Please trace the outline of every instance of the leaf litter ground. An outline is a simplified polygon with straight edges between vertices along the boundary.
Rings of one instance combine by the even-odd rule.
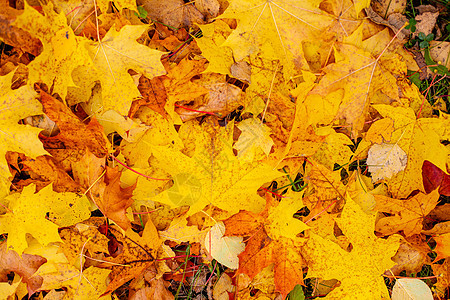
[[[198,1],[187,4],[180,0],[163,1],[65,2],[54,0],[45,4],[9,2],[0,11],[6,30],[1,34],[0,95],[3,110],[0,133],[5,145],[1,153],[0,226],[2,235],[0,296],[6,299],[33,297],[79,299],[176,299],[281,299],[324,296],[329,299],[387,299],[394,279],[421,273],[437,299],[448,296],[448,228],[447,177],[449,126],[447,95],[441,89],[448,75],[447,62],[405,22],[397,27],[383,20],[395,11],[382,12],[366,1]],[[430,36],[424,20],[427,12],[422,7],[410,23]],[[441,101],[429,99],[433,88]],[[430,26],[440,27],[442,19]],[[427,79],[427,68],[434,73]]]

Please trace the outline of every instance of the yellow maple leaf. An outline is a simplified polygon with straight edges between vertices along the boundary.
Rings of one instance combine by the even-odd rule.
[[[336,117],[345,119],[347,123],[352,125],[355,130],[362,130],[369,105],[369,97],[377,90],[381,89],[385,94],[390,95],[393,99],[398,98],[396,87],[396,78],[389,73],[384,71],[378,63],[378,60],[373,58],[370,53],[352,45],[346,44],[341,44],[336,47],[335,54],[337,58],[336,63],[328,65],[324,70],[326,74],[315,88],[310,93],[326,97],[329,93],[343,90],[342,99],[333,99],[341,102]],[[319,107],[322,106],[319,102]]]
[[[354,247],[349,251],[342,249],[339,245],[316,234],[312,233],[303,249],[309,268],[307,277],[311,278],[316,277],[324,279],[338,279],[342,284],[327,295],[326,299],[359,299],[363,300],[374,299],[380,300],[382,296],[389,299],[389,295],[382,276],[383,272],[396,264],[390,259],[396,253],[400,243],[400,236],[392,235],[387,240],[375,237],[374,232],[376,214],[367,214],[347,195],[344,209],[340,217],[336,219],[336,223]]]
[[[0,119],[0,142],[2,146],[0,152],[0,168],[1,172],[0,181],[0,200],[9,193],[9,188],[10,184],[9,180],[10,172],[5,156],[8,151],[13,151],[23,153],[30,157],[35,158],[38,156],[47,154],[37,136],[41,130],[27,125],[23,125],[17,124],[20,120],[29,116],[42,114],[42,105],[35,99],[36,94],[30,86],[24,86],[15,90],[11,90],[11,81],[15,73],[11,71],[8,75],[0,76],[0,100],[2,113]]]
[[[43,282],[40,290],[48,290],[66,288],[67,290],[64,296],[70,299],[77,299],[84,300],[99,299],[100,295],[106,290],[106,280],[111,270],[99,268],[91,266],[81,272],[76,268],[69,264],[60,264],[45,264],[35,273],[43,277]]]
[[[186,218],[184,216],[173,219],[170,225],[170,227],[163,231],[159,232],[160,237],[166,240],[174,241],[178,243],[184,242],[195,243],[200,243],[206,234],[207,230],[200,231],[197,226],[189,226]]]
[[[308,184],[308,189],[316,191],[311,196],[315,197],[323,201],[328,201],[336,199],[341,200],[345,194],[346,188],[341,181],[340,171],[333,171],[320,164],[310,160],[307,161],[309,162],[306,166],[305,174],[304,178],[306,183]]]
[[[130,166],[141,168],[149,168],[149,163],[148,159],[151,153],[151,146],[165,146],[171,144],[182,149],[183,147],[183,143],[173,125],[171,121],[167,120],[158,113],[151,109],[146,107],[142,107],[137,115],[139,119],[150,127],[145,132],[136,142],[124,142],[120,145],[123,149],[122,153],[126,156]]]
[[[238,150],[238,158],[248,161],[258,160],[261,156],[262,153],[268,156],[270,152],[273,145],[273,141],[270,136],[270,129],[258,119],[251,118],[241,121],[237,126],[242,132],[234,146],[235,149]]]
[[[50,216],[54,218],[56,222],[62,226],[67,226],[82,221],[90,216],[89,203],[86,197],[79,197],[75,194],[71,193],[54,193],[50,185],[35,195],[35,185],[29,185],[24,188],[21,194],[14,194],[7,197],[9,201],[8,213],[0,216],[0,232],[4,233],[8,233],[8,248],[15,251],[20,254],[27,248],[26,234],[30,234],[42,244],[46,245],[52,242],[62,242],[58,233],[58,225],[46,219],[46,214],[50,212]]]
[[[202,54],[209,62],[207,69],[203,72],[212,72],[231,75],[230,68],[234,62],[231,49],[225,46],[221,46],[232,31],[228,25],[228,24],[221,20],[218,20],[213,23],[204,25],[198,25],[202,31],[203,35],[202,37],[196,39],[197,44],[202,52]]]
[[[238,255],[245,249],[245,245],[243,242],[243,237],[231,236],[223,236],[225,232],[225,227],[222,221],[214,225],[206,235],[203,242],[203,246],[210,254],[215,260],[229,268],[234,269],[239,269],[239,264]]]
[[[353,143],[347,135],[340,133],[335,132],[333,129],[323,127],[319,133],[317,134],[321,135],[323,133],[327,134],[324,141],[313,157],[316,161],[322,164],[329,169],[334,169],[334,164],[338,164],[341,166],[346,166],[350,162],[350,158],[354,155],[349,146],[353,144]]]
[[[391,136],[391,143],[399,146],[408,156],[406,168],[387,181],[389,189],[395,198],[405,198],[413,191],[417,189],[424,192],[423,181],[421,176],[419,176],[424,160],[428,160],[442,170],[446,170],[446,162],[449,151],[445,146],[441,144],[441,139],[447,139],[448,132],[449,120],[443,117],[437,118],[417,118],[412,108],[394,107],[382,104],[373,106],[383,117],[392,119],[394,123],[394,131]]]
[[[66,96],[68,86],[75,86],[71,76],[72,71],[79,65],[93,66],[86,48],[87,43],[89,40],[83,37],[76,37],[72,30],[67,24],[67,20],[63,12],[58,14],[54,10],[52,2],[50,2],[46,5],[42,6],[44,12],[44,16],[26,3],[24,12],[16,18],[14,25],[28,32],[32,35],[40,39],[43,45],[43,52],[33,60],[27,67],[29,71],[29,82],[31,86],[36,82],[42,81],[49,87],[53,86],[53,92],[58,94],[64,99]]]
[[[99,44],[91,42],[88,46],[89,54],[97,71],[90,75],[92,81],[100,80],[102,87],[103,110],[114,109],[123,115],[127,115],[132,101],[141,95],[128,71],[130,69],[143,74],[148,78],[152,78],[166,73],[160,59],[164,52],[154,50],[135,41],[148,29],[148,25],[125,25],[118,32],[113,25]]]
[[[268,1],[262,0],[230,0],[230,5],[220,18],[234,18],[239,20],[237,28],[232,32],[223,45],[231,48],[236,61],[240,61],[247,56],[259,52],[268,60],[280,60],[288,79],[294,73],[294,67],[303,68],[309,68],[304,58],[302,47],[298,46],[305,40],[319,38],[320,34],[331,22],[333,18],[325,12],[319,9],[320,1],[304,1],[300,3],[295,0]]]
[[[264,208],[264,200],[255,192],[263,184],[283,174],[260,162],[240,162],[232,151],[230,135],[231,131],[221,127],[217,128],[207,123],[200,126],[190,123],[184,126],[188,128],[189,136],[194,138],[195,146],[195,151],[191,158],[175,148],[170,146],[161,147],[155,146],[153,154],[157,161],[155,165],[172,175],[174,186],[154,197],[141,187],[140,178],[133,195],[137,199],[147,199],[160,202],[175,207],[186,205],[190,205],[189,216],[201,210],[208,204],[212,204],[222,209],[232,212],[237,212],[241,209],[258,212]]]

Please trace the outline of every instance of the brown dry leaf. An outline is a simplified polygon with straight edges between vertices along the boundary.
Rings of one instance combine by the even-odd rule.
[[[191,78],[205,70],[207,61],[205,60],[198,61],[185,58],[178,65],[170,65],[166,64],[168,75],[161,77],[166,90],[167,96],[166,110],[172,119],[176,123],[181,121],[178,115],[174,112],[176,102],[180,103],[181,106],[207,93],[209,91],[203,87],[192,82]]]
[[[450,68],[450,42],[442,41],[432,41],[431,40],[429,50],[430,48],[430,55],[432,59],[440,64],[447,67],[448,68]]]
[[[182,108],[176,110],[179,114],[183,122],[185,122],[205,114],[201,112],[206,112],[213,113],[219,116],[223,117],[227,115],[243,104],[242,98],[243,94],[241,89],[227,82],[224,75],[215,74],[211,74],[203,75],[201,79],[193,82],[202,87],[208,91],[204,97],[195,100],[192,105],[184,105],[182,106],[197,111],[192,111]]]
[[[42,49],[42,43],[28,32],[22,29],[16,27],[11,24],[15,21],[16,17],[22,13],[22,11],[13,8],[9,6],[9,2],[5,0],[1,0],[0,3],[0,39],[6,44],[21,48],[24,51],[34,55],[35,56],[39,55]]]
[[[111,219],[125,231],[131,227],[131,223],[126,214],[126,210],[134,202],[131,198],[135,185],[123,189],[120,185],[121,172],[118,167],[114,168],[106,167],[106,172],[104,181],[106,185],[102,198],[95,203],[105,216]]]
[[[436,24],[436,21],[439,15],[439,11],[436,11],[432,12],[428,11],[420,14],[415,17],[416,22],[417,20],[416,28],[416,32],[414,33],[414,37],[416,37],[417,36],[419,32],[423,32],[426,35],[431,34]]]
[[[110,257],[105,258],[104,267],[112,267],[112,271],[110,275],[111,280],[104,294],[108,294],[115,290],[123,284],[141,274],[155,259],[156,253],[162,242],[159,238],[158,233],[153,223],[149,220],[146,224],[141,237],[130,228],[126,233],[125,238],[122,234],[115,226],[109,226],[110,234],[116,238],[119,243],[123,245],[123,252],[114,258]],[[111,265],[106,262],[108,262],[115,263]]]
[[[435,221],[441,222],[444,221],[450,221],[450,203],[445,203],[445,204],[437,206],[431,213],[430,211],[429,217]]]
[[[220,11],[221,5],[220,1],[216,0],[197,0],[195,3],[196,8],[209,20],[214,18],[217,17]]]
[[[391,271],[386,271],[386,275],[392,275],[391,272],[396,276],[400,274],[403,270],[406,271],[407,277],[414,273],[417,273],[421,271],[424,264],[430,264],[430,259],[428,255],[427,255],[429,251],[423,251],[423,249],[420,249],[407,241],[402,239],[400,245],[396,254],[391,259],[398,264],[389,270]]]
[[[36,185],[38,190],[49,184],[53,183],[53,190],[57,192],[72,192],[76,193],[80,192],[81,188],[80,184],[67,174],[58,161],[56,161],[53,157],[49,156],[40,156],[35,159],[32,159],[28,157],[25,157],[21,160],[24,166],[23,171],[27,171],[30,176],[34,181]]]
[[[402,32],[398,32],[407,21],[407,18],[403,14],[397,13],[391,13],[386,20],[376,12],[375,12],[370,5],[369,7],[365,9],[366,13],[370,19],[372,21],[377,24],[385,25],[392,29],[394,33],[396,33],[399,40],[405,41],[409,35],[410,31],[406,29],[403,29]]]
[[[225,235],[244,236],[250,237],[246,246],[245,251],[239,254],[239,267],[238,272],[247,274],[252,279],[261,271],[270,264],[274,264],[275,276],[275,289],[281,293],[283,297],[293,289],[296,284],[303,284],[303,272],[302,274],[303,260],[300,249],[304,241],[295,235],[308,228],[304,223],[297,219],[293,219],[293,215],[302,204],[295,203],[290,199],[283,199],[280,203],[273,199],[271,195],[267,192],[266,197],[266,209],[259,214],[246,211],[241,211],[237,214],[224,221],[226,229]]]
[[[376,0],[371,2],[371,6],[374,11],[385,19],[387,19],[387,17],[393,13],[403,13],[405,9],[407,4],[406,0],[396,0],[392,1],[386,0]]]
[[[435,285],[436,289],[436,293],[441,297],[445,297],[446,293],[446,292],[450,286],[450,258],[446,258],[442,264],[433,264],[431,265],[433,272],[434,275],[437,276],[437,282]]]
[[[150,79],[142,75],[139,79],[139,83],[138,88],[143,98],[138,100],[133,101],[132,105],[129,112],[129,116],[133,117],[139,108],[139,107],[144,105],[152,109],[157,112],[162,116],[167,119],[168,115],[164,108],[167,101],[167,97],[164,85],[160,77],[157,77]]]
[[[10,272],[14,272],[22,278],[21,281],[25,283],[27,287],[29,295],[35,294],[33,293],[38,290],[41,285],[43,281],[42,277],[38,276],[32,276],[37,271],[39,267],[47,261],[46,259],[40,256],[27,254],[25,253],[21,256],[16,252],[12,250],[8,251],[6,242],[2,242],[0,245],[0,281],[8,281],[7,276]]]
[[[447,222],[441,222],[436,224],[432,229],[428,230],[423,230],[422,233],[429,235],[436,235],[448,233],[450,232],[450,221],[445,221]],[[431,217],[428,217],[424,219],[427,219]]]
[[[98,157],[102,157],[106,155],[107,151],[107,141],[103,133],[102,127],[95,120],[91,120],[87,126],[77,118],[69,108],[60,101],[56,99],[42,90],[40,92],[40,100],[43,105],[45,114],[57,124],[60,131],[60,133],[53,137],[41,137],[50,153],[53,148],[64,148],[74,152],[83,151],[87,148]],[[79,139],[82,135],[83,139]]]
[[[195,23],[200,24],[204,23],[203,16],[192,3],[186,3],[182,0],[167,0],[163,1],[157,0],[139,0],[136,5],[143,6],[148,13],[149,17],[157,20],[171,27],[178,29],[181,27],[189,27]]]
[[[149,287],[145,287],[140,289],[128,299],[133,300],[145,300],[149,299],[160,300],[170,300],[174,299],[174,297],[171,292],[170,293],[164,285],[164,282],[162,278],[158,279],[156,279],[152,281],[151,282],[151,286]]]

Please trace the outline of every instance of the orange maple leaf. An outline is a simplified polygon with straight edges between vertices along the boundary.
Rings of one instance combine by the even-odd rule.
[[[225,235],[250,236],[245,249],[239,256],[240,267],[237,272],[245,273],[252,279],[262,270],[270,264],[274,263],[275,281],[275,286],[276,290],[280,291],[284,297],[298,284],[303,284],[303,274],[302,269],[304,264],[300,251],[304,240],[295,236],[309,227],[302,222],[292,217],[299,207],[290,199],[285,198],[279,204],[270,194],[266,194],[266,208],[261,213],[257,214],[247,211],[241,211],[223,222],[226,228]]]

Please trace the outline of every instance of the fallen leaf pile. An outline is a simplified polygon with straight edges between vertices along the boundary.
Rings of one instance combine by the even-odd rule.
[[[303,293],[328,299],[389,299],[394,279],[428,270],[434,297],[447,297],[450,284],[450,219],[449,214],[450,118],[446,110],[432,107],[409,77],[412,72],[427,72],[403,46],[407,28],[396,19],[402,9],[384,13],[369,1],[305,0],[199,0],[190,2],[180,0],[14,1],[0,0],[0,40],[2,44],[0,67],[0,299],[20,299],[33,296],[44,299],[284,299],[291,292],[290,299],[300,299]],[[445,64],[427,70],[447,75]]]

